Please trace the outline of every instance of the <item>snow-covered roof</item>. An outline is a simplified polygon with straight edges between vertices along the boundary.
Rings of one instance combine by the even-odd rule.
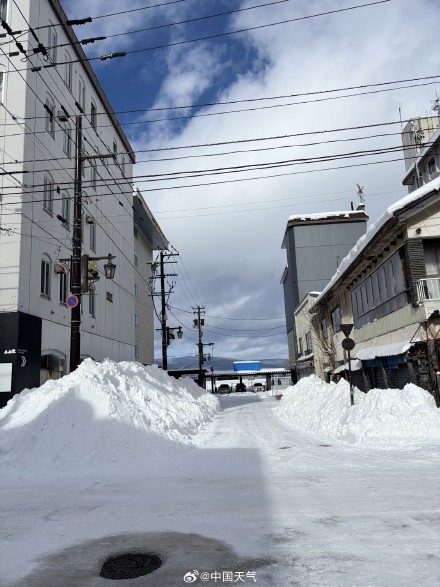
[[[312,359],[314,355],[314,353],[312,352],[307,355],[301,356],[298,357],[297,362],[303,362]]]
[[[362,210],[351,210],[347,211],[326,212],[316,213],[307,213],[289,216],[288,222],[295,221],[303,221],[316,220],[342,218],[359,217],[361,211],[364,215],[366,213]]]
[[[378,357],[396,356],[405,353],[414,344],[409,341],[400,341],[402,342],[393,343],[386,345],[365,348],[357,351],[356,355],[357,359],[364,360],[371,360]]]
[[[351,371],[356,371],[361,369],[362,365],[361,360],[355,359],[353,359],[349,362],[351,362]],[[337,374],[343,371],[349,370],[349,366],[348,362],[335,369],[333,374]]]
[[[353,262],[368,245],[379,232],[386,223],[400,211],[410,204],[414,204],[420,199],[430,193],[440,189],[440,176],[421,187],[389,206],[385,212],[369,227],[365,234],[361,237],[350,251],[342,260],[336,272],[316,300],[314,305],[316,305],[333,286]]]

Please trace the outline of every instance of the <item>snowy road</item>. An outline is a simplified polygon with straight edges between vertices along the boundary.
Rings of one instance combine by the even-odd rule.
[[[149,576],[122,582],[127,585],[172,587],[185,584],[184,573],[197,571],[195,585],[255,584],[264,587],[313,586],[440,586],[440,456],[438,444],[415,450],[384,451],[362,449],[299,433],[277,416],[275,399],[248,393],[221,397],[222,412],[195,439],[196,448],[171,449],[166,459],[154,456],[135,470],[109,471],[106,476],[42,479],[38,481],[8,479],[2,483],[1,514],[2,557],[0,583],[4,587],[73,586],[85,587],[109,584],[95,573],[108,554],[146,544],[164,556],[166,565]],[[202,582],[201,573],[208,572],[213,578]]]

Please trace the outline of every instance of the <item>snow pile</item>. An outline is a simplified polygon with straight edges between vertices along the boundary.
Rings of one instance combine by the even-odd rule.
[[[314,375],[300,380],[295,386],[287,388],[277,408],[281,417],[304,431],[321,433],[328,437],[352,443],[379,448],[394,448],[434,441],[440,441],[440,414],[430,393],[412,384],[407,384],[403,390],[395,389],[374,389],[365,394],[355,389],[354,401],[355,405],[351,407],[350,402],[349,383],[342,379],[338,384],[328,384]]]
[[[188,379],[175,380],[155,366],[147,367],[135,362],[115,362],[108,359],[101,363],[86,359],[74,373],[55,381],[49,381],[39,388],[24,391],[12,398],[0,412],[0,458],[2,465],[21,473],[34,473],[40,470],[62,471],[135,464],[142,460],[145,466],[154,455],[177,446],[191,445],[191,436],[212,419],[218,410],[218,400]]]

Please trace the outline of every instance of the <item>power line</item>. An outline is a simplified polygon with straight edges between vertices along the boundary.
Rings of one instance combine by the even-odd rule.
[[[368,3],[334,10],[285,20],[273,23],[268,23],[252,27],[248,27],[232,31],[228,31],[207,36],[164,44],[151,47],[130,50],[123,52],[117,52],[104,56],[93,56],[88,58],[87,61],[103,60],[115,57],[122,57],[150,51],[202,41],[238,34],[254,30],[259,30],[270,27],[309,19],[358,9],[391,2],[393,0],[376,0],[376,1]],[[64,61],[44,66],[43,68],[60,66],[69,63],[76,63],[84,61],[84,59],[78,59],[76,60]]]

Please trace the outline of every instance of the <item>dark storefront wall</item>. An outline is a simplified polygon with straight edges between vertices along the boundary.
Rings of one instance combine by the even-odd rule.
[[[0,313],[0,407],[4,406],[14,394],[19,392],[26,388],[36,387],[40,385],[41,341],[42,322],[40,318],[19,312]]]

